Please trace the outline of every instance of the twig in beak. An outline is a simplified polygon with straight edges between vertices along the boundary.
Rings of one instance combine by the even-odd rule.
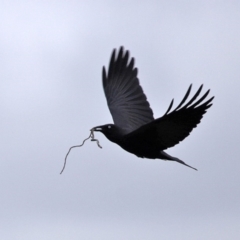
[[[92,128],[90,131],[90,134],[88,138],[84,139],[82,144],[81,145],[77,145],[70,147],[70,148],[65,157],[65,159],[63,167],[60,173],[61,174],[62,174],[66,166],[66,164],[67,158],[72,148],[80,147],[84,145],[85,141],[86,141],[91,138],[91,141],[96,141],[99,148],[103,148],[102,147],[99,142],[99,140],[94,138],[94,131]]]

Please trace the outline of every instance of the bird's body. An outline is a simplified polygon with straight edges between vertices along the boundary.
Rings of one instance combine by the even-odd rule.
[[[175,161],[197,170],[186,164],[181,160],[167,154],[164,150],[177,144],[189,135],[193,128],[195,128],[206,111],[212,104],[213,97],[203,103],[209,92],[209,89],[198,101],[197,99],[202,89],[202,84],[194,96],[186,103],[184,102],[188,99],[191,89],[191,85],[180,104],[174,110],[170,112],[173,104],[173,99],[165,114],[160,118],[154,119],[152,111],[145,95],[139,83],[137,76],[137,70],[134,66],[134,61],[133,57],[128,63],[129,54],[127,50],[125,53],[121,46],[117,57],[114,49],[110,62],[108,75],[103,67],[103,86],[108,105],[115,124],[110,124],[94,127],[91,131],[100,131],[111,141],[117,144],[127,151],[141,158],[160,159]]]

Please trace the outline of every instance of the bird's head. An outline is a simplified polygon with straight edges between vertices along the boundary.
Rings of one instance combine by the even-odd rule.
[[[116,143],[120,143],[119,142],[122,138],[123,134],[121,133],[121,129],[116,126],[113,124],[107,124],[105,125],[97,126],[91,129],[91,131],[101,132],[111,141]]]

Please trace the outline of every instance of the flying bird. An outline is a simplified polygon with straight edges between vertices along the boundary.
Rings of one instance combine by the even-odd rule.
[[[111,141],[117,144],[125,150],[141,158],[156,159],[175,161],[196,170],[196,168],[192,167],[181,160],[166,153],[164,150],[174,146],[186,138],[191,132],[200,122],[207,109],[211,107],[213,98],[205,100],[211,90],[209,90],[200,98],[198,98],[202,90],[203,84],[189,101],[188,97],[191,91],[192,85],[190,85],[185,95],[180,103],[175,109],[171,111],[174,100],[172,100],[165,114],[161,118],[154,119],[153,112],[140,84],[137,76],[138,70],[134,66],[134,58],[130,58],[129,51],[125,51],[123,47],[118,50],[118,54],[114,48],[107,73],[103,66],[102,75],[102,79],[103,87],[109,109],[113,119],[114,124],[106,124],[92,128],[91,131],[97,131],[101,132]]]

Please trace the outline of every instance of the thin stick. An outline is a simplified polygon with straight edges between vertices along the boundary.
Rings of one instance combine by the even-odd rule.
[[[96,141],[99,148],[102,148],[99,142],[99,140],[94,138],[94,133],[93,129],[89,130],[91,131],[89,137],[83,140],[83,143],[81,145],[77,145],[70,147],[69,151],[68,152],[65,157],[64,165],[60,173],[61,174],[62,174],[66,166],[66,164],[67,158],[72,148],[80,147],[84,145],[85,141],[86,141],[91,138],[92,138],[91,141]]]
[[[96,141],[99,148],[103,148],[102,147],[99,142],[99,140],[94,138],[94,132],[91,128],[91,134],[90,135],[92,139],[90,140],[92,141]]]

